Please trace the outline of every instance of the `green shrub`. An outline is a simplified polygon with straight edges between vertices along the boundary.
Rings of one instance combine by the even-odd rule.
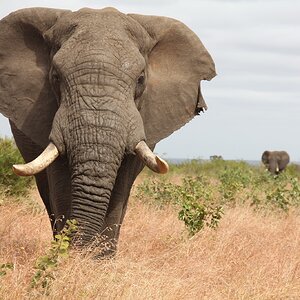
[[[6,275],[8,270],[13,270],[14,268],[14,264],[12,263],[3,263],[5,264],[1,264],[0,267],[0,277]]]
[[[219,189],[223,199],[224,203],[232,202],[236,202],[236,196],[237,192],[250,186],[252,182],[253,178],[253,173],[250,168],[246,168],[242,163],[237,166],[231,167],[227,167],[222,171],[218,177],[220,183],[220,187]]]
[[[300,184],[298,178],[291,178],[290,181],[291,186],[289,190],[289,195],[291,200],[290,203],[294,206],[299,207],[300,203]]]
[[[203,176],[199,176],[194,178],[190,177],[182,179],[182,184],[178,185],[170,182],[165,182],[161,180],[146,180],[137,187],[137,197],[144,199],[148,204],[151,200],[157,207],[163,207],[167,204],[170,204],[179,209],[178,218],[184,222],[188,230],[190,235],[193,235],[202,229],[205,225],[212,228],[216,228],[222,215],[222,206],[215,203],[212,188],[207,179]]]
[[[261,173],[257,174],[253,181],[251,194],[248,196],[251,201],[251,205],[258,209],[278,209],[287,212],[290,207],[298,207],[300,203],[300,188],[299,179],[290,175],[285,172],[275,176],[266,171]]]
[[[72,220],[67,220],[66,224],[59,234],[55,234],[55,240],[51,241],[51,246],[46,255],[40,257],[36,260],[35,269],[37,270],[34,275],[31,282],[31,287],[41,291],[42,293],[47,295],[50,287],[52,283],[55,279],[54,273],[61,261],[69,256],[71,236],[76,233],[78,229],[78,222],[74,219]]]
[[[177,200],[180,207],[180,210],[178,214],[179,219],[183,221],[188,230],[190,235],[193,235],[200,231],[205,225],[212,228],[216,228],[223,214],[223,210],[221,205],[215,203],[213,193],[212,187],[204,176],[199,176],[195,178],[190,177],[184,178],[181,186],[178,186],[177,194],[178,200]]]
[[[285,174],[290,175],[288,176],[294,177],[299,179],[300,177],[300,165],[292,163],[288,165],[285,171]]]
[[[144,182],[137,186],[137,192],[136,196],[139,198],[146,198],[148,202],[149,201],[150,201],[158,207],[162,208],[162,207],[173,202],[174,204],[173,194],[174,196],[175,190],[174,186],[172,183],[163,181],[164,180],[156,180],[152,178],[147,178],[147,179],[143,181]]]
[[[27,192],[33,181],[31,177],[20,177],[14,174],[12,170],[12,165],[15,164],[23,163],[24,161],[21,156],[13,140],[5,138],[0,138],[0,191],[6,195],[23,195]]]
[[[210,161],[194,160],[176,165],[170,165],[170,174],[166,177],[160,177],[146,173],[146,179],[138,188],[138,196],[160,207],[170,203],[179,209],[179,218],[184,221],[191,234],[193,234],[205,226],[209,226],[215,222],[217,224],[221,216],[222,209],[236,205],[249,205],[256,210],[275,210],[287,212],[291,208],[296,208],[300,206],[300,167],[297,165],[290,164],[286,171],[275,176],[268,172],[261,165],[257,166],[252,166],[242,161],[228,161],[219,159],[215,159]],[[172,183],[173,178],[176,178],[176,183],[181,177],[181,184],[177,185]]]

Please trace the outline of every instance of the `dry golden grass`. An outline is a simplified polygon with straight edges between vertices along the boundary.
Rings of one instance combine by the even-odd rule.
[[[33,268],[36,258],[44,254],[51,240],[51,232],[45,212],[30,209],[24,204],[12,204],[0,206],[1,221],[0,226],[1,241],[0,246],[0,263],[14,262],[14,270],[8,270],[7,275],[0,277],[0,299],[300,299],[300,217],[295,211],[286,216],[258,214],[246,207],[238,207],[227,211],[217,230],[207,228],[189,240],[182,223],[178,221],[176,212],[171,208],[158,210],[131,198],[120,240],[118,254],[114,260],[97,262],[81,255],[73,254],[71,258],[61,263],[60,267],[55,273],[55,279],[47,297],[34,289],[30,289],[30,281],[35,271]]]

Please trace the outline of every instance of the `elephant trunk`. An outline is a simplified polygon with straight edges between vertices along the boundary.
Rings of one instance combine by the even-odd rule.
[[[122,124],[122,120],[118,119],[118,115],[113,112],[105,112],[105,118],[101,116],[101,112],[93,113],[89,111],[81,111],[80,114],[74,115],[70,121],[71,128],[69,142],[66,147],[71,173],[71,187],[72,197],[71,218],[78,221],[80,229],[82,244],[89,243],[96,237],[101,235],[101,230],[107,210],[111,194],[117,174],[118,169],[121,163],[126,147],[127,132]]]
[[[80,239],[82,244],[91,243],[95,237],[100,237],[102,233],[101,230],[108,207],[109,202],[116,176],[118,167],[118,163],[114,162],[97,162],[91,161],[73,166],[72,177],[71,181],[72,185],[72,205],[70,218],[78,221],[80,232]]]
[[[275,175],[278,175],[279,173],[279,169],[277,161],[275,159],[271,159],[269,162],[269,166],[268,168],[269,172],[270,172]]]

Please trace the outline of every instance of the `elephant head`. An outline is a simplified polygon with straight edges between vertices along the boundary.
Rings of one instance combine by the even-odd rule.
[[[28,163],[32,158],[33,148],[46,149],[37,159],[27,165],[15,166],[15,171],[21,175],[32,175],[45,169],[43,178],[36,177],[39,189],[49,212],[57,216],[61,213],[78,221],[83,243],[89,243],[102,232],[108,215],[112,215],[117,224],[122,222],[132,182],[145,164],[156,172],[163,173],[167,171],[167,164],[152,153],[156,143],[181,127],[201,111],[207,108],[200,90],[200,80],[211,80],[216,75],[213,60],[196,35],[182,23],[171,18],[130,14],[124,14],[113,8],[108,8],[96,10],[85,8],[75,12],[48,8],[31,8],[17,11],[0,20],[0,111],[9,118],[18,147]]]
[[[284,170],[288,164],[290,160],[288,153],[285,151],[264,151],[261,158],[262,162],[271,173],[275,175],[278,174]]]

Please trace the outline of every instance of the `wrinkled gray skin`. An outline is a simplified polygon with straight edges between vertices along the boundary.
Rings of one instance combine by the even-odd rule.
[[[207,107],[201,95],[199,81],[212,79],[216,74],[212,58],[194,33],[179,21],[163,17],[124,14],[112,8],[94,10],[85,8],[75,12],[44,8],[32,8],[16,11],[0,21],[0,111],[9,118],[13,134],[18,147],[26,162],[30,161],[40,154],[51,140],[56,146],[60,155],[48,168],[35,176],[38,188],[52,222],[54,232],[60,230],[68,218],[77,219],[81,235],[80,244],[91,245],[97,237],[107,235],[109,239],[117,241],[124,216],[131,187],[136,177],[145,165],[132,153],[138,141],[145,140],[151,149],[161,140],[185,124]],[[110,251],[114,251],[116,242],[112,242]]]
[[[286,167],[288,164],[290,160],[288,153],[285,151],[264,151],[261,159],[263,163],[266,167],[272,174],[276,175],[283,171]]]

